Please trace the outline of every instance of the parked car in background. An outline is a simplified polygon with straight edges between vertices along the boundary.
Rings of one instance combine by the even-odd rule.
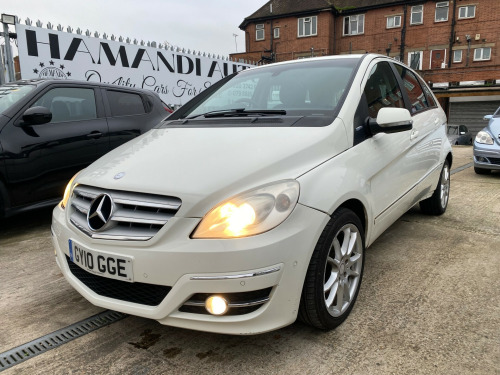
[[[448,125],[447,135],[449,140],[452,145],[472,145],[472,134],[465,125]]]
[[[414,71],[392,59],[380,55],[368,54],[315,58],[272,64],[238,72],[210,86],[149,132],[107,154],[71,179],[62,202],[53,211],[52,231],[57,263],[70,284],[94,305],[157,320],[166,325],[230,334],[252,334],[270,331],[294,322],[297,316],[306,323],[325,331],[341,324],[352,310],[361,284],[366,248],[406,211],[419,201],[422,212],[439,216],[446,211],[449,196],[452,150],[446,135],[446,116],[428,86]]]
[[[488,115],[484,116],[484,119],[489,121],[488,125],[478,133],[475,139],[473,148],[474,162],[474,169],[477,174],[488,174],[493,170],[500,170],[500,106],[493,115]]]
[[[114,148],[149,130],[169,114],[164,108],[158,95],[151,91],[105,84],[65,80],[30,80],[6,84],[0,87],[0,218],[22,211],[56,204],[62,197],[66,183],[74,174]]]

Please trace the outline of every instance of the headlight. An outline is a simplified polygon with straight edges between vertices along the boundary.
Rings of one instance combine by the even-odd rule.
[[[250,236],[262,233],[270,230],[282,223],[290,214],[293,210],[298,200],[299,194],[299,185],[297,181],[289,180],[263,186],[238,195],[221,203],[210,211],[202,220],[194,232],[191,238],[234,238]]]
[[[64,209],[66,207],[72,191],[74,181],[80,172],[78,172],[78,173],[74,175],[67,185],[65,189],[62,201],[60,203],[61,208]]]
[[[493,143],[493,139],[490,134],[484,131],[480,131],[476,136],[475,141],[478,143],[490,145],[494,144]]]

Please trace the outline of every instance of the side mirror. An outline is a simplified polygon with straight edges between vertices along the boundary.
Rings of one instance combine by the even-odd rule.
[[[38,125],[47,123],[52,120],[52,114],[48,108],[41,106],[37,106],[29,108],[25,111],[22,117],[24,124],[29,125]]]
[[[410,113],[407,109],[401,108],[386,107],[379,110],[376,121],[370,118],[369,125],[372,135],[379,133],[394,133],[406,131],[412,129],[413,120]]]
[[[483,118],[483,120],[488,120],[489,121],[492,117],[493,119],[493,115],[485,115]]]

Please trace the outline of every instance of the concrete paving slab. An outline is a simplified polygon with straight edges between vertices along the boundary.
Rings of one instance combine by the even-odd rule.
[[[67,283],[55,262],[50,232],[51,210],[43,210],[39,212],[25,214],[0,222],[0,264],[2,269],[0,273],[0,315],[1,319],[0,340],[0,353],[88,317],[104,310],[91,305]]]

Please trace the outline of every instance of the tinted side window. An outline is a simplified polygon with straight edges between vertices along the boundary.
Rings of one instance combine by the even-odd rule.
[[[107,90],[107,94],[110,106],[112,116],[118,116],[131,115],[142,114],[146,113],[143,101],[140,95],[138,94]]]
[[[52,119],[50,123],[57,123],[62,122],[95,119],[97,118],[94,90],[85,88],[55,88],[50,90],[46,93],[33,104],[32,107],[41,106],[48,108],[52,114]]]
[[[379,110],[384,107],[391,107],[404,108],[404,102],[402,98],[402,94],[395,76],[389,63],[385,62],[382,62],[375,65],[371,71],[364,90],[368,105],[369,117],[376,118]]]
[[[411,112],[415,113],[421,110],[428,108],[429,106],[426,95],[424,93],[418,79],[415,74],[400,65],[394,64],[401,77],[403,81],[405,89],[409,97],[411,105]]]

